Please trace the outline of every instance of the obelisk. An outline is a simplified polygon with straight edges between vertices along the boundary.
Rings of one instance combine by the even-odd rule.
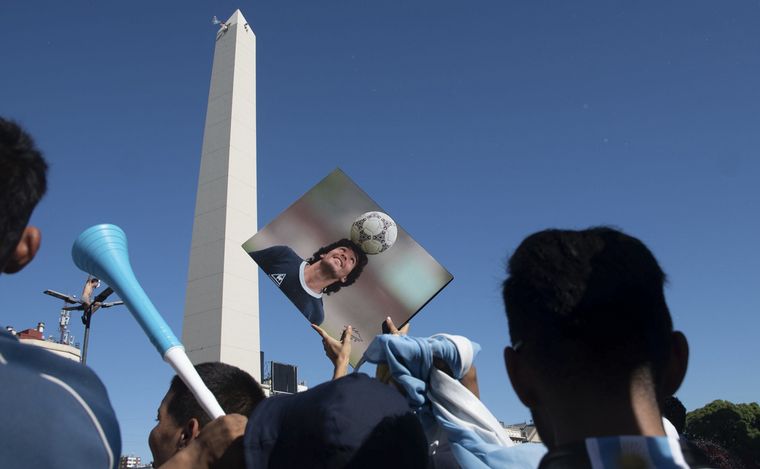
[[[188,355],[194,364],[209,361],[219,361],[240,367],[260,380],[260,358],[258,280],[257,269],[241,246],[257,229],[256,166],[256,103],[255,34],[238,9],[225,23],[221,23],[216,38],[196,200],[182,336]]]

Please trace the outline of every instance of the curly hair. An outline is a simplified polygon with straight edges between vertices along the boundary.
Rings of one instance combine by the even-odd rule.
[[[356,264],[350,273],[348,274],[345,282],[336,281],[323,289],[323,293],[328,295],[339,291],[342,287],[346,287],[351,285],[358,279],[368,262],[368,258],[365,252],[357,244],[350,240],[344,238],[326,246],[322,247],[313,254],[306,262],[310,265],[320,260],[322,255],[327,253],[339,247],[345,247],[350,249],[356,254]]]

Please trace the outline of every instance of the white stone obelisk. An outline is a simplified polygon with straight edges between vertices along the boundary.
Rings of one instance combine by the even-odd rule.
[[[182,337],[182,341],[192,362],[219,361],[239,367],[260,380],[260,341],[259,336],[258,269],[240,245],[257,231],[256,152],[255,34],[238,9],[226,23],[222,23],[217,34],[204,134],[200,172],[198,182]]]

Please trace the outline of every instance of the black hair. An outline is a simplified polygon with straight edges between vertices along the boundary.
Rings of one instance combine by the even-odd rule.
[[[673,424],[678,433],[683,433],[686,421],[686,409],[682,402],[676,396],[669,396],[665,398],[661,407],[661,414]]]
[[[216,398],[225,413],[235,413],[249,416],[252,411],[265,397],[263,390],[253,377],[246,372],[234,366],[219,362],[208,362],[194,366],[201,378],[208,388]],[[183,381],[176,374],[172,379],[168,394],[172,395],[167,407],[167,413],[178,425],[182,426],[192,418],[196,418],[202,427],[212,420],[201,407]]]
[[[339,291],[342,287],[346,287],[352,284],[358,279],[368,262],[368,257],[359,245],[348,239],[343,238],[329,245],[322,247],[313,254],[310,258],[305,261],[310,265],[320,260],[321,256],[339,247],[345,247],[350,249],[356,254],[356,264],[350,273],[346,276],[347,278],[345,282],[337,281],[330,285],[324,288],[323,293],[328,295],[335,292]]]
[[[35,207],[46,191],[47,184],[46,177],[47,165],[31,136],[14,122],[0,117],[0,268],[6,264],[17,245]]]
[[[508,262],[508,276],[503,285],[503,294],[512,343],[525,345],[531,349],[528,354],[537,360],[537,364],[552,376],[567,378],[594,376],[608,383],[622,382],[618,379],[648,365],[656,382],[669,353],[672,330],[672,323],[663,290],[666,277],[651,252],[640,240],[608,227],[596,227],[579,231],[550,229],[530,235],[519,246]]]

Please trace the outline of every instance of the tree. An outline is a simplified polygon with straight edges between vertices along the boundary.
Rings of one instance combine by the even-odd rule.
[[[760,407],[759,403],[735,404],[728,401],[716,400],[701,408],[688,413],[686,417],[685,433],[692,439],[700,438],[715,441],[740,458],[748,468],[760,468]]]

